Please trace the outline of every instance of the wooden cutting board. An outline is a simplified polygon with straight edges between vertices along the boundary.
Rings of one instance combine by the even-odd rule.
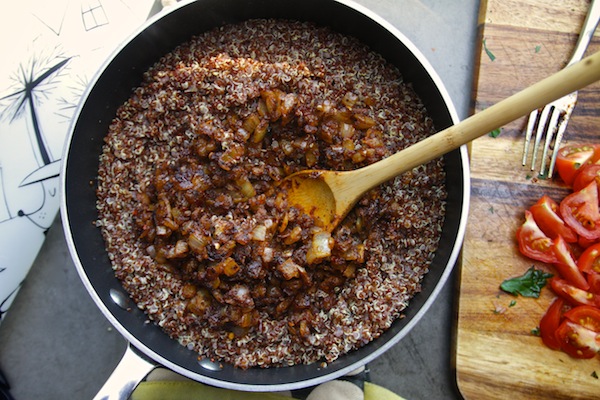
[[[538,324],[553,297],[549,288],[544,288],[539,299],[516,297],[503,293],[498,287],[505,278],[521,275],[532,265],[552,271],[549,267],[522,257],[517,250],[515,232],[522,223],[525,210],[545,193],[559,201],[569,192],[558,180],[536,180],[529,169],[521,166],[523,135],[526,117],[504,127],[497,139],[487,136],[473,141],[471,149],[471,169],[472,183],[470,213],[460,269],[460,292],[458,303],[455,362],[459,390],[466,399],[600,399],[600,363],[600,357],[590,360],[576,360],[563,353],[546,348],[531,332]],[[474,112],[481,110],[555,72],[565,65],[572,52],[590,2],[583,0],[482,0],[479,22],[479,45],[473,95]],[[600,83],[580,91],[578,103],[568,126],[565,143],[600,143]],[[600,31],[587,52],[600,50]]]

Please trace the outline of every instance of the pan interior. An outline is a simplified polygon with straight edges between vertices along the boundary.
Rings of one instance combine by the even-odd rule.
[[[99,156],[105,135],[118,107],[129,97],[133,88],[141,82],[142,75],[156,60],[192,36],[221,25],[256,18],[281,18],[312,22],[358,38],[398,67],[406,81],[411,82],[426,106],[438,131],[456,122],[456,114],[447,94],[429,65],[409,41],[376,16],[350,2],[314,0],[291,1],[263,0],[240,1],[232,0],[201,0],[183,4],[159,18],[151,21],[119,49],[100,71],[80,106],[67,146],[62,176],[63,182],[62,216],[71,252],[80,274],[90,293],[106,316],[124,336],[149,357],[193,379],[217,386],[245,390],[279,390],[306,387],[345,374],[378,356],[402,338],[424,313],[448,277],[455,261],[463,234],[468,192],[468,183],[464,148],[445,155],[448,194],[446,216],[439,248],[429,272],[423,282],[422,291],[413,298],[402,319],[397,320],[381,337],[360,349],[345,355],[323,369],[318,363],[266,370],[255,368],[244,370],[198,360],[197,355],[166,335],[159,327],[147,322],[146,315],[128,300],[120,283],[114,275],[100,231],[93,223],[97,219],[95,187]]]

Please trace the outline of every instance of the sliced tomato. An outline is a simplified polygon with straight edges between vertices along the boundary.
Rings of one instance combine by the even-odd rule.
[[[571,186],[581,167],[589,162],[595,153],[595,148],[590,145],[569,145],[559,149],[556,161],[556,167],[559,175],[567,185]]]
[[[588,164],[582,167],[576,177],[572,185],[573,191],[578,191],[586,187],[592,180],[596,180],[597,185],[600,187],[600,163],[596,163],[594,164]]]
[[[600,163],[600,144],[596,144],[591,146],[595,149],[594,154],[591,159],[591,163]]]
[[[600,274],[591,272],[593,273],[591,273],[587,274],[587,281],[590,287],[588,290],[592,293],[597,294],[595,295],[600,295]]]
[[[600,243],[595,243],[586,249],[580,256],[577,261],[577,264],[580,271],[587,273],[594,272],[600,274]]]
[[[540,261],[548,263],[553,263],[557,261],[556,257],[553,250],[553,243],[552,239],[545,235],[538,226],[535,221],[531,212],[527,210],[525,212],[525,221],[522,226],[518,229],[516,234],[519,245],[520,252],[527,257]]]
[[[600,238],[600,214],[598,200],[598,191],[595,179],[589,185],[582,189],[569,195],[562,200],[559,207],[560,213],[565,223],[569,226],[578,234],[584,238],[594,240]]]
[[[553,242],[553,250],[557,260],[554,265],[561,277],[565,279],[570,283],[580,289],[586,290],[589,289],[589,285],[579,268],[571,253],[570,249],[562,236],[558,236]]]
[[[577,306],[586,305],[596,307],[600,306],[600,296],[597,295],[586,290],[581,289],[575,286],[563,279],[555,277],[550,279],[550,284],[554,292],[559,296],[566,300],[570,305]]]
[[[582,249],[586,249],[594,244],[598,242],[598,239],[589,239],[582,237],[584,236],[579,236],[578,243],[578,244]]]
[[[556,335],[561,345],[561,349],[572,357],[585,359],[592,358],[600,351],[600,333],[595,332],[584,327],[567,319],[565,319],[556,331]]]
[[[587,306],[579,306],[569,310],[564,313],[564,317],[575,323],[580,325],[595,332],[600,333],[600,309],[595,307]]]
[[[552,199],[548,196],[544,195],[530,209],[536,223],[541,230],[550,238],[554,239],[560,235],[569,243],[574,243],[578,241],[578,235],[568,226],[565,223],[559,215],[559,205]]]
[[[556,297],[547,310],[540,322],[540,335],[544,344],[550,348],[558,351],[561,347],[560,342],[556,336],[556,332],[561,322],[566,304],[563,298],[559,297]]]

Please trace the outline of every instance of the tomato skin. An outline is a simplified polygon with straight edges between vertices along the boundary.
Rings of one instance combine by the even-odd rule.
[[[600,335],[581,326],[565,318],[557,330],[556,334],[562,350],[574,358],[586,359],[593,358],[597,353],[598,343]]]
[[[600,238],[600,214],[598,200],[598,191],[596,182],[594,179],[589,185],[584,188],[565,197],[561,202],[559,206],[559,211],[565,222],[569,226],[579,235],[587,239],[594,240]]]
[[[597,185],[600,187],[600,163],[596,163],[594,164],[589,164],[582,167],[576,177],[572,185],[573,191],[578,191],[586,187],[592,180],[596,180]]]
[[[525,221],[521,227],[517,230],[516,235],[520,252],[525,256],[540,261],[548,263],[553,263],[557,261],[556,257],[553,250],[553,241],[543,233],[536,223],[531,212],[527,210],[525,212]]]
[[[560,350],[561,344],[556,335],[556,332],[563,318],[563,310],[566,305],[564,299],[560,297],[556,297],[551,304],[542,318],[539,326],[541,339],[546,346],[554,350]]]
[[[586,249],[588,248],[597,242],[597,240],[588,239],[581,236],[579,236],[578,240],[578,244],[582,249]]]
[[[540,200],[530,208],[530,210],[538,227],[550,238],[554,239],[560,235],[563,237],[566,242],[573,243],[578,242],[578,235],[568,226],[567,226],[558,213],[559,209],[559,204],[545,194]]]
[[[592,163],[600,163],[600,144],[596,144],[591,146],[594,148],[594,153],[590,160],[588,160]]]
[[[572,185],[579,171],[580,167],[588,163],[594,155],[595,151],[594,146],[584,145],[583,146],[577,145],[568,145],[559,149],[556,161],[556,167],[559,175],[566,184],[570,186]]]
[[[578,268],[583,272],[588,273],[594,272],[600,274],[600,242],[592,245],[585,250],[579,257],[577,261]]]
[[[553,248],[557,261],[553,264],[558,271],[562,278],[566,279],[570,283],[580,289],[585,290],[589,289],[589,285],[572,256],[567,244],[561,236],[558,236],[553,242]]]
[[[600,274],[591,272],[593,273],[591,273],[587,274],[587,281],[590,287],[588,291],[597,295],[600,295]]]
[[[575,323],[595,332],[600,333],[600,309],[594,307],[582,305],[571,309],[564,313],[564,317]]]
[[[588,305],[586,306],[600,307],[600,296],[582,289],[578,288],[567,281],[560,278],[555,277],[550,279],[550,285],[556,294],[564,299],[570,304],[575,306]]]

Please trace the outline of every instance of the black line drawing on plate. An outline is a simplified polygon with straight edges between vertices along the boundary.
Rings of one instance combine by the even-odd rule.
[[[86,32],[109,24],[110,22],[101,0],[83,0],[79,4],[80,8],[78,12],[84,32]],[[41,16],[35,13],[32,14],[41,24],[51,31],[55,35],[60,37],[63,32],[63,27],[68,23],[74,21],[66,21],[70,15],[70,7],[76,7],[71,2],[67,2],[62,10],[54,14],[55,18],[49,18],[45,15]],[[120,1],[125,7],[129,8],[124,2]],[[45,8],[42,12],[46,11]]]
[[[41,166],[50,164],[53,160],[44,138],[41,128],[36,109],[42,98],[47,97],[47,88],[55,83],[55,79],[60,76],[61,69],[72,59],[59,56],[53,65],[45,68],[38,65],[44,61],[33,57],[28,66],[21,64],[18,71],[13,78],[17,80],[20,86],[16,91],[1,98],[0,101],[6,101],[9,103],[0,114],[1,116],[10,118],[11,122],[20,117],[28,110],[33,128],[37,148],[36,153],[41,160]],[[39,67],[42,71],[37,71]]]
[[[93,2],[91,1],[87,4],[81,4],[81,12],[84,29],[87,31],[106,25],[110,22],[109,21],[102,4],[99,0]]]
[[[44,207],[49,197],[57,196],[57,183],[47,181],[58,178],[60,167],[60,159],[55,158],[49,148],[42,127],[42,122],[38,117],[38,108],[56,87],[60,84],[61,78],[65,75],[67,66],[72,57],[66,57],[57,46],[48,54],[41,54],[33,55],[29,61],[20,64],[17,71],[11,76],[13,83],[11,93],[0,98],[0,118],[8,120],[9,124],[20,118],[25,118],[32,129],[33,133],[31,140],[32,153],[39,167],[30,172],[19,185],[20,188],[36,184],[40,187],[41,192],[39,205],[32,210],[19,209],[16,214],[6,211],[9,220],[16,217],[24,217],[45,232],[50,227],[53,217]],[[5,204],[8,210],[8,201],[6,201],[6,187],[4,187],[4,180],[0,179]]]
[[[0,322],[6,313],[8,309],[7,304],[12,297],[15,296],[18,291],[21,287],[23,285],[24,281],[22,281],[19,285],[10,292],[8,293],[7,297],[0,301]],[[6,269],[2,269],[0,272],[2,272]]]

